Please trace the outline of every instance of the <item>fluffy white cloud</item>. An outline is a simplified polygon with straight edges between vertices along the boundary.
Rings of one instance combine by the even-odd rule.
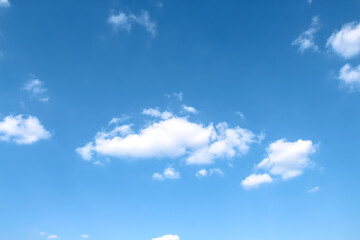
[[[345,64],[341,69],[338,77],[344,85],[348,86],[351,89],[357,88],[360,89],[360,64],[356,67],[351,67],[351,65],[349,64]]]
[[[186,164],[209,164],[213,163],[214,159],[231,159],[236,156],[240,156],[246,153],[249,149],[249,145],[259,140],[262,136],[257,136],[249,130],[238,127],[233,128],[229,128],[226,123],[218,124],[215,128],[211,123],[207,126],[197,123],[189,121],[188,119],[166,114],[161,112],[147,109],[143,112],[162,119],[158,121],[155,119],[147,126],[136,132],[132,130],[132,125],[126,125],[118,126],[109,132],[104,131],[98,132],[95,137],[94,141],[88,143],[83,147],[77,148],[77,152],[86,160],[90,160],[94,153],[104,156],[123,158],[171,158],[186,157]]]
[[[166,179],[175,180],[180,178],[180,173],[175,170],[174,168],[170,167],[164,170],[163,174],[158,173],[154,173],[153,175],[153,179],[157,180],[162,181]]]
[[[164,236],[156,238],[152,238],[152,240],[180,240],[179,236],[175,235],[164,235]]]
[[[308,190],[309,193],[315,193],[319,191],[321,189],[319,188],[321,187],[317,186],[315,187],[314,187]]]
[[[190,106],[183,105],[183,107],[184,111],[195,114],[197,113],[197,111],[194,107]]]
[[[309,29],[300,34],[300,36],[293,41],[292,44],[292,45],[297,46],[299,46],[299,50],[302,54],[305,50],[311,49],[315,51],[318,51],[318,47],[315,43],[314,40],[314,36],[316,32],[320,29],[319,18],[320,17],[316,16],[312,18],[312,20],[311,25]]]
[[[242,187],[246,189],[257,188],[260,184],[269,183],[273,182],[273,180],[270,175],[266,174],[252,174],[242,181]]]
[[[270,174],[274,176],[280,176],[284,180],[290,179],[299,176],[303,174],[304,169],[310,165],[310,161],[309,156],[314,153],[316,150],[311,140],[299,140],[295,142],[289,142],[284,139],[277,140],[279,141],[271,143],[267,149],[267,157],[260,162],[256,167],[259,170],[263,170],[267,172],[263,174],[253,174],[248,177],[242,181],[242,185],[245,189],[249,189],[254,187],[258,187],[260,184],[273,182],[273,180]]]
[[[44,127],[36,117],[32,116],[24,117],[23,115],[19,115],[15,116],[9,115],[4,118],[0,123],[0,141],[12,141],[19,144],[30,144],[38,141],[42,139],[46,139],[50,137],[50,132],[46,131]]]
[[[360,54],[360,23],[353,22],[343,25],[342,28],[338,31],[336,30],[329,38],[327,41],[326,45],[327,47],[331,47],[333,51],[334,51],[345,58],[350,58]]]
[[[133,24],[135,23],[140,25],[144,27],[146,31],[150,33],[153,36],[157,35],[156,34],[156,23],[154,22],[150,19],[148,11],[145,11],[143,9],[139,15],[131,14],[128,15],[123,12],[119,12],[118,14],[111,14],[108,19],[108,23],[112,25],[114,29],[114,30],[123,29],[129,31],[130,31]]]
[[[289,142],[284,139],[282,139],[270,144],[270,145],[267,149],[267,157],[260,162],[257,166],[257,168],[267,170],[270,174],[275,175],[281,176],[283,180],[290,179],[302,175],[305,168],[309,166],[310,162],[309,155],[313,154],[316,150],[311,140],[299,140],[295,142]]]
[[[0,0],[0,7],[10,7],[10,2],[7,0]]]
[[[49,99],[49,98],[46,93],[47,93],[48,90],[44,87],[44,82],[40,81],[41,80],[34,78],[36,79],[31,79],[25,83],[22,89],[27,91],[30,92],[31,96],[35,98],[39,101],[43,102],[47,102]]]

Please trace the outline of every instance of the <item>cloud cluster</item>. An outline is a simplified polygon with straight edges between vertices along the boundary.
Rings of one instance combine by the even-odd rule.
[[[308,140],[299,140],[295,142],[290,142],[283,139],[278,140],[278,141],[271,143],[267,149],[267,157],[262,160],[256,167],[257,170],[261,170],[266,171],[266,174],[256,175],[258,174],[253,174],[246,178],[242,183],[243,187],[247,189],[258,186],[263,183],[269,183],[273,181],[270,175],[277,176],[281,177],[282,180],[286,180],[302,175],[304,171],[310,164],[310,160],[309,156],[316,151],[312,141]]]
[[[342,26],[342,27],[338,32],[337,30],[329,37],[327,41],[326,46],[329,47],[335,52],[343,57],[348,59],[349,58],[355,57],[356,55],[360,54],[360,23],[352,22],[353,23],[348,23]]]
[[[164,236],[156,238],[152,238],[152,240],[180,240],[179,236],[175,235],[164,235]]]
[[[36,117],[32,116],[24,117],[23,115],[19,115],[15,116],[9,115],[4,118],[0,123],[0,141],[5,141],[9,142],[10,141],[14,142],[18,144],[30,144],[38,141],[42,139],[46,139],[50,137],[50,134],[44,127]]]
[[[0,0],[0,7],[10,7],[10,2],[7,0]]]
[[[153,175],[153,179],[161,181],[168,179],[173,180],[179,179],[180,177],[180,173],[177,172],[174,168],[170,167],[168,168],[166,168],[162,174],[160,173],[154,173]]]
[[[154,38],[156,35],[156,23],[150,19],[149,13],[148,11],[142,10],[140,14],[138,15],[132,14],[132,13],[127,15],[127,14],[123,12],[119,12],[118,14],[111,14],[108,19],[108,23],[112,25],[114,30],[125,30],[129,32],[134,24],[137,24],[145,28],[146,31],[149,32]]]
[[[311,49],[315,51],[318,51],[318,47],[315,43],[314,41],[314,37],[315,33],[319,31],[320,27],[319,21],[319,17],[317,16],[316,16],[312,18],[312,20],[311,25],[309,29],[300,34],[301,35],[292,42],[292,45],[297,46],[299,46],[299,50],[302,54],[305,50]]]
[[[175,158],[183,157],[187,164],[212,164],[215,159],[230,159],[247,153],[251,144],[259,141],[263,136],[258,136],[249,130],[241,128],[238,126],[230,129],[226,123],[220,123],[215,126],[212,123],[206,126],[202,124],[193,122],[186,118],[175,116],[173,114],[152,109],[144,109],[143,114],[154,116],[150,124],[137,131],[133,131],[133,125],[125,125],[117,126],[113,129],[109,131],[101,131],[97,133],[93,141],[89,142],[83,147],[77,148],[76,151],[86,160],[91,160],[94,153],[101,156],[128,159]]]

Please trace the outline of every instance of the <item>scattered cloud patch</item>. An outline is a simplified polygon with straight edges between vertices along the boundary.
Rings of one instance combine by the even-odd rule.
[[[320,28],[319,18],[320,17],[316,16],[312,18],[312,21],[309,29],[300,34],[298,38],[295,39],[292,43],[293,46],[297,46],[299,47],[298,51],[302,53],[306,50],[309,50],[318,51],[318,46],[315,44],[314,39],[314,34],[318,32]]]
[[[22,89],[29,92],[31,97],[36,99],[37,100],[42,102],[46,102],[49,101],[49,98],[47,94],[48,89],[44,87],[44,82],[43,82],[36,78],[34,78],[29,80],[23,85]]]
[[[51,240],[52,239],[57,239],[60,237],[56,235],[50,235],[46,237],[48,238],[47,239]]]
[[[352,90],[356,89],[360,89],[360,63],[357,67],[353,67],[349,64],[345,64],[340,70],[338,78],[340,80],[342,84],[348,87]]]
[[[156,35],[156,23],[150,19],[149,12],[144,10],[142,10],[140,14],[136,15],[131,13],[127,14],[123,12],[119,12],[118,14],[111,14],[108,19],[108,23],[112,26],[115,31],[120,30],[125,30],[129,32],[134,24],[137,24],[145,28],[145,30],[151,34],[154,38]]]
[[[262,184],[274,182],[270,175],[266,174],[252,174],[243,180],[241,184],[242,184],[243,188],[248,190],[253,188],[257,188]]]
[[[148,108],[150,109],[145,109],[143,110],[143,114],[146,115],[154,117],[160,118],[165,120],[170,118],[173,117],[172,113],[168,112],[169,111],[160,112],[158,109],[154,108]]]
[[[197,113],[197,111],[194,107],[190,106],[182,105],[184,106],[182,106],[184,111],[195,114]]]
[[[332,50],[346,59],[354,57],[360,54],[360,22],[351,22],[353,23],[348,23],[342,26],[342,27],[339,31],[337,30],[329,37],[327,41],[326,46],[332,49]]]
[[[299,176],[303,174],[304,169],[308,167],[310,163],[309,156],[316,151],[312,141],[308,140],[299,140],[295,142],[289,142],[284,139],[282,139],[270,144],[270,145],[267,149],[267,157],[260,162],[257,166],[258,169],[263,169],[269,171],[270,174],[280,176],[284,180],[290,179]]]
[[[222,170],[218,168],[212,168],[208,170],[206,169],[200,169],[200,170],[196,172],[195,176],[201,178],[201,177],[205,177],[214,175],[223,176],[224,174]]]
[[[152,238],[152,240],[180,240],[179,236],[177,235],[164,235],[164,236],[156,238]]]
[[[321,187],[317,186],[315,187],[314,187],[308,190],[308,193],[315,193],[319,191],[321,189],[319,188]]]
[[[108,125],[110,125],[115,124],[115,125],[125,121],[131,118],[130,117],[130,116],[124,114],[120,117],[114,117],[110,120]]]
[[[0,7],[10,7],[10,2],[7,0],[0,0]]]
[[[0,123],[0,141],[13,142],[20,144],[31,144],[36,142],[42,139],[46,139],[50,137],[50,134],[44,127],[40,122],[37,117],[32,116],[24,117],[23,115],[19,115],[15,116],[9,115],[4,118]]]
[[[183,101],[183,93],[181,92],[177,93],[167,94],[165,96],[169,98],[174,97],[178,99],[179,101]]]
[[[311,164],[309,156],[314,153],[316,150],[311,140],[302,140],[300,139],[294,142],[290,142],[285,139],[281,139],[277,141],[272,143],[271,143],[267,149],[267,154],[266,158],[261,161],[256,167],[257,170],[262,170],[267,172],[263,174],[253,174],[248,177],[242,181],[242,184],[245,189],[256,187],[263,183],[268,183],[272,182],[272,177],[269,175],[275,176],[279,176],[282,180],[286,180],[297,177],[303,174],[304,170]]]
[[[174,168],[170,167],[168,168],[166,168],[162,174],[160,173],[154,173],[153,175],[153,179],[161,181],[166,180],[166,179],[175,180],[180,178],[180,173],[175,170]]]
[[[156,109],[145,109],[143,113],[154,117],[148,125],[136,131],[132,130],[133,125],[125,125],[117,126],[108,132],[104,130],[97,133],[93,141],[89,142],[83,147],[77,148],[76,151],[86,160],[91,160],[94,153],[101,156],[109,157],[137,159],[166,158],[174,158],[185,157],[186,164],[212,164],[215,159],[226,159],[230,160],[243,155],[247,153],[251,144],[260,141],[264,135],[256,135],[251,131],[238,126],[231,128],[224,122],[216,125],[210,124],[206,126],[200,123],[192,122],[188,118],[176,116],[168,112],[161,112]]]

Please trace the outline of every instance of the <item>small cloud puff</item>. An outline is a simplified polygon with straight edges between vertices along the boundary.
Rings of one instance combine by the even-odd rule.
[[[152,240],[180,240],[179,236],[177,235],[164,235],[164,236],[156,238],[152,238]]]
[[[162,181],[166,179],[175,180],[180,178],[180,174],[177,172],[176,172],[174,168],[170,167],[164,170],[163,174],[158,173],[154,173],[153,175],[153,179],[157,180]]]
[[[50,134],[44,127],[40,122],[37,117],[32,116],[24,117],[23,115],[19,115],[15,116],[9,115],[4,118],[0,123],[0,141],[4,141],[8,142],[10,141],[14,142],[18,144],[31,144],[36,142],[42,139],[46,139],[50,137]]]

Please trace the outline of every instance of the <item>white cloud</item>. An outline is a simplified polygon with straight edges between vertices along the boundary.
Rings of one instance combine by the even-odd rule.
[[[175,180],[180,178],[180,173],[175,170],[174,168],[170,167],[164,170],[163,174],[158,173],[154,173],[153,175],[153,179],[157,180],[162,181],[166,179]]]
[[[36,117],[32,116],[24,117],[23,115],[19,115],[15,116],[9,115],[4,118],[0,123],[0,141],[12,141],[19,144],[30,144],[38,141],[42,139],[46,139],[50,137],[50,132],[46,131],[44,127]]]
[[[247,189],[256,188],[260,185],[265,183],[269,183],[273,182],[273,180],[270,175],[266,174],[252,174],[242,181],[242,185],[244,189]]]
[[[144,115],[148,115],[154,117],[156,117],[164,119],[168,119],[172,117],[173,115],[169,112],[167,111],[161,112],[157,109],[151,108],[147,109],[144,109],[143,112]]]
[[[90,238],[89,235],[85,234],[82,234],[80,237],[84,239],[89,239]]]
[[[249,130],[238,127],[233,128],[229,128],[226,123],[221,123],[214,127],[212,123],[205,127],[203,124],[192,122],[188,119],[166,114],[161,112],[147,109],[145,113],[156,117],[160,117],[161,120],[152,119],[150,124],[136,132],[132,130],[132,125],[124,125],[115,127],[114,130],[97,132],[94,141],[88,143],[83,147],[77,148],[76,151],[86,160],[90,160],[94,153],[103,156],[122,158],[142,159],[155,158],[172,158],[185,157],[187,164],[209,164],[213,163],[215,159],[230,159],[245,154],[249,150],[250,144],[258,141],[263,135],[257,136]]]
[[[351,88],[349,89],[353,89],[355,88],[360,89],[360,64],[356,67],[351,67],[351,65],[349,64],[345,64],[341,69],[338,77],[344,85],[345,85]]]
[[[197,111],[194,107],[190,106],[183,105],[183,109],[187,112],[195,114],[197,113]]]
[[[50,240],[51,239],[56,239],[60,238],[56,235],[50,235],[46,238]]]
[[[164,236],[156,238],[152,238],[152,240],[180,240],[179,236],[175,235],[164,235]]]
[[[308,190],[308,193],[315,193],[319,191],[321,189],[319,188],[321,187],[317,186],[315,187],[314,187]]]
[[[348,23],[342,26],[342,27],[339,32],[337,30],[331,35],[327,41],[326,45],[327,47],[331,47],[333,51],[334,51],[345,58],[350,58],[360,54],[360,23],[352,22],[353,23]]]
[[[40,81],[39,79],[35,78],[36,79],[31,79],[26,82],[22,88],[22,89],[27,91],[30,92],[31,96],[35,98],[39,101],[43,102],[47,102],[49,99],[49,98],[46,93],[47,93],[48,90],[44,87],[44,82]]]
[[[7,0],[0,0],[0,7],[10,7],[10,2]]]
[[[318,51],[318,47],[315,43],[314,40],[314,36],[316,32],[320,29],[319,18],[320,17],[316,16],[312,18],[312,20],[311,25],[309,29],[300,34],[300,36],[293,41],[292,44],[292,45],[297,46],[295,45],[299,46],[299,50],[302,54],[305,50],[311,49],[315,51]]]
[[[200,177],[198,178],[209,176],[216,175],[223,176],[224,174],[222,170],[218,168],[212,168],[208,170],[206,169],[201,169],[197,172],[196,172],[195,176]]]
[[[112,25],[114,29],[114,30],[123,29],[128,31],[128,33],[131,29],[134,23],[136,23],[144,27],[146,31],[150,33],[153,37],[156,35],[156,23],[154,22],[150,19],[148,11],[142,10],[140,14],[139,15],[131,14],[128,15],[123,12],[119,12],[118,14],[111,14],[108,19],[108,23]]]
[[[299,140],[295,142],[289,142],[284,139],[282,139],[270,144],[270,145],[267,149],[267,157],[260,162],[257,166],[257,168],[267,170],[270,174],[275,175],[281,176],[282,180],[290,179],[302,175],[305,168],[309,166],[310,162],[309,155],[313,154],[316,150],[311,140]]]

